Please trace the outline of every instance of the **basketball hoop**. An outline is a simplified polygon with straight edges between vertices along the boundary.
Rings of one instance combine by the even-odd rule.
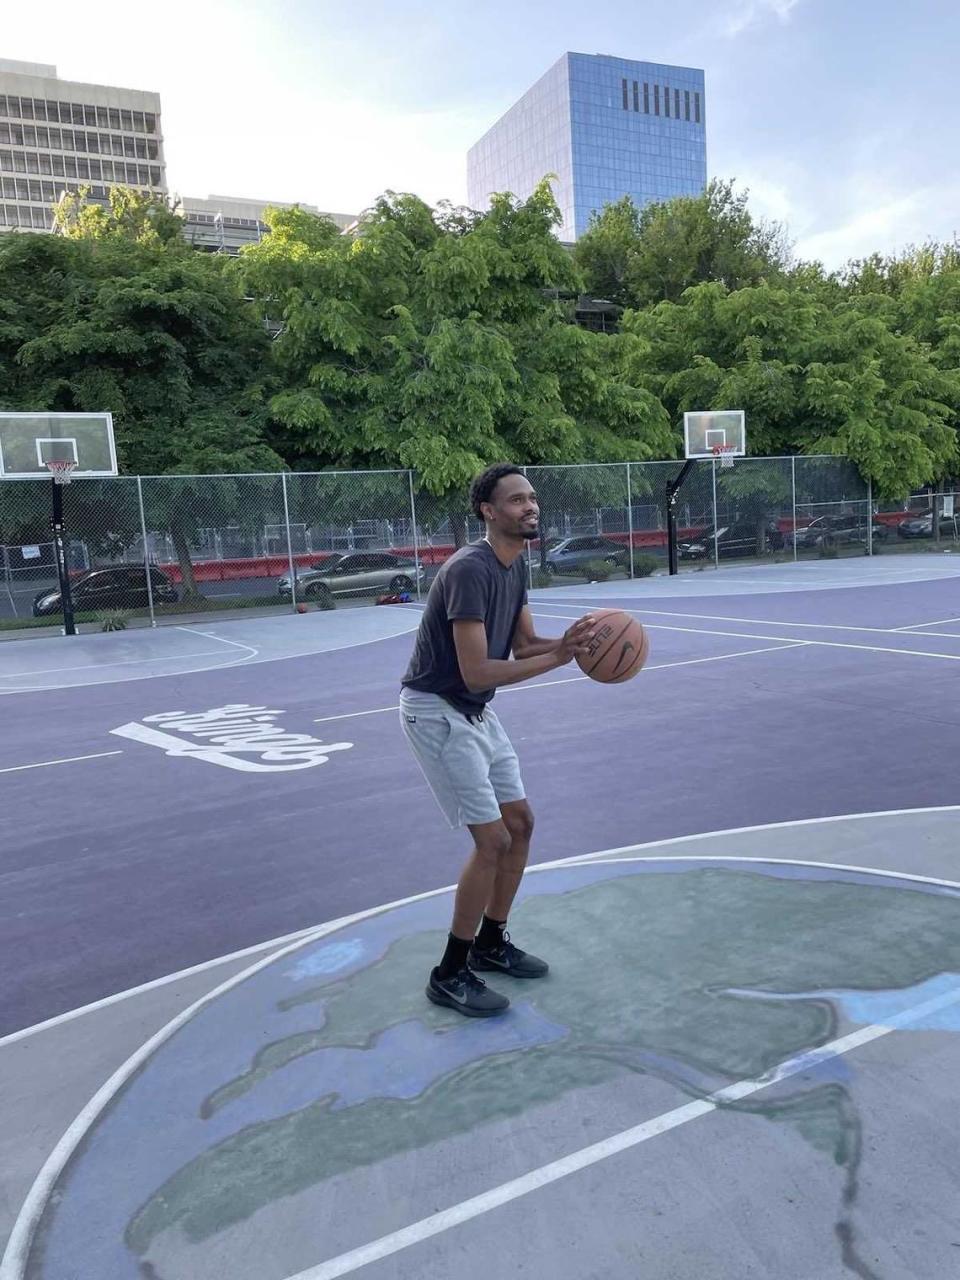
[[[711,447],[715,459],[719,459],[721,467],[725,469],[733,468],[735,460],[734,447],[732,444],[718,444]]]
[[[61,486],[69,484],[72,478],[72,474],[77,465],[75,460],[47,460],[45,464],[50,472],[55,483]]]

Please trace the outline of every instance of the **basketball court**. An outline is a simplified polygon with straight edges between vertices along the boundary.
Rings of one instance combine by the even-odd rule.
[[[496,708],[517,747],[537,821],[532,860],[511,925],[518,941],[551,961],[551,976],[537,984],[493,979],[513,1000],[506,1017],[474,1023],[428,1004],[422,990],[445,933],[466,840],[446,828],[397,724],[397,690],[421,611],[413,604],[42,640],[0,646],[0,779],[5,829],[0,957],[5,977],[0,1023],[0,1278],[7,1280],[315,1280],[507,1275],[802,1280],[952,1276],[960,1260],[955,1082],[960,1072],[960,872],[957,861],[960,640],[960,567],[946,558],[775,565],[532,592],[537,632],[557,635],[586,610],[621,608],[642,619],[652,645],[645,670],[624,685],[600,686],[571,666],[497,694]]]

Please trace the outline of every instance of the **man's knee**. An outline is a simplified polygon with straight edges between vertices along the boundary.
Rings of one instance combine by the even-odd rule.
[[[534,828],[534,815],[527,800],[507,804],[502,807],[503,822],[512,841],[530,842]]]
[[[513,838],[504,820],[485,824],[472,828],[477,853],[484,861],[496,864],[509,852]]]

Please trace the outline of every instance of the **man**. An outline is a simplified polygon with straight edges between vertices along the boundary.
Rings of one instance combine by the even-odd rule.
[[[430,975],[426,993],[430,1000],[472,1017],[496,1016],[509,1008],[508,998],[488,988],[477,972],[499,972],[517,978],[539,978],[548,972],[548,964],[514,946],[504,928],[526,865],[534,822],[521,779],[517,756],[490,703],[496,688],[539,676],[571,661],[593,638],[593,619],[587,614],[557,639],[538,639],[527,604],[524,545],[538,534],[539,511],[535,493],[518,466],[496,463],[474,479],[469,496],[474,514],[485,522],[485,538],[456,552],[441,568],[432,584],[401,693],[400,722],[432,791],[452,827],[467,826],[475,846],[458,882],[451,930],[443,956]]]

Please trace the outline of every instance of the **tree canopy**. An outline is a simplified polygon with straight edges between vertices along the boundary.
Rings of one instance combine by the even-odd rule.
[[[846,453],[885,495],[895,496],[956,473],[960,384],[960,246],[930,244],[890,257],[873,255],[836,272],[793,260],[782,228],[752,218],[745,193],[716,180],[701,195],[638,209],[627,197],[601,211],[572,252],[557,242],[559,213],[546,179],[525,201],[500,193],[484,213],[388,191],[349,234],[297,207],[269,212],[269,234],[234,260],[186,245],[177,211],[164,201],[116,189],[105,208],[79,194],[60,203],[55,236],[15,232],[0,236],[0,408],[113,411],[122,470],[148,474],[413,468],[423,489],[443,504],[484,464],[502,458],[537,466],[676,457],[684,409],[745,408],[751,454]],[[615,332],[596,333],[576,325],[570,300],[584,293],[614,301],[623,311]],[[609,476],[597,468],[590,500],[602,505]]]

